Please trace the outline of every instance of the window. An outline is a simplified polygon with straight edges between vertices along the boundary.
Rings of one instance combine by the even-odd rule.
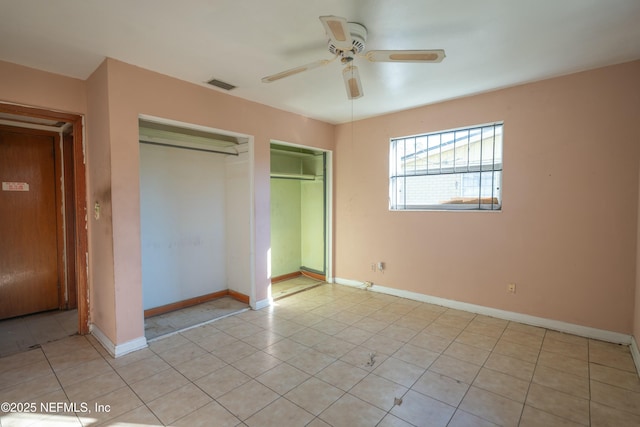
[[[392,139],[390,145],[390,210],[500,210],[502,203],[501,192],[503,123],[495,123],[408,137]]]

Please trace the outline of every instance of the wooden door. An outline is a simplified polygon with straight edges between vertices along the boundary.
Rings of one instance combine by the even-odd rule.
[[[0,133],[0,181],[2,185],[0,192],[0,319],[59,308],[59,265],[56,191],[55,148],[56,137],[49,134],[1,128]]]

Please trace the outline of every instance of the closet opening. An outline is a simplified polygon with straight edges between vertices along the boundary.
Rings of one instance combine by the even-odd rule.
[[[145,321],[145,336],[148,340],[248,309],[252,292],[250,224],[251,206],[250,179],[250,153],[252,141],[248,136],[169,120],[145,116],[139,119],[141,239],[143,304]]]
[[[302,146],[273,142],[270,147],[271,177],[270,183],[271,199],[271,297],[275,300],[325,283],[330,276],[330,199],[330,178],[331,156],[330,152]]]

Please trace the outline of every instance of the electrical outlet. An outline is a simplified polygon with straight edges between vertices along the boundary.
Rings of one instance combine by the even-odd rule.
[[[507,292],[513,294],[517,293],[516,292],[516,284],[514,283],[511,283],[507,284]]]
[[[377,268],[377,267],[376,263],[371,263],[371,270],[375,272]]]
[[[378,262],[377,264],[377,268],[379,271],[383,271],[385,269],[385,265],[384,262]]]

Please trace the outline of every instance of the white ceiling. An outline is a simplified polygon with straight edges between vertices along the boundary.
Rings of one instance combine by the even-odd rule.
[[[0,60],[6,61],[82,79],[87,79],[106,56],[198,84],[216,78],[237,86],[229,94],[332,123],[373,116],[472,94],[598,67],[640,59],[640,0],[259,0],[0,0]],[[262,77],[332,56],[326,49],[325,32],[319,20],[320,15],[338,15],[366,26],[369,34],[365,49],[445,49],[447,57],[441,64],[370,63],[364,59],[357,58],[365,96],[352,102],[347,99],[338,60],[323,67],[267,84],[261,82]]]

